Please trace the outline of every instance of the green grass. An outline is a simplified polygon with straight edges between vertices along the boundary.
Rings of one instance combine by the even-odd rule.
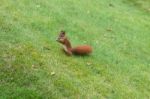
[[[0,99],[29,99],[33,98],[66,99],[150,99],[150,23],[150,0],[1,0],[0,7]],[[82,57],[80,56],[67,57],[61,50],[60,44],[55,41],[60,30],[62,29],[66,31],[69,38],[74,46],[82,44],[91,44],[94,50],[91,55]],[[54,72],[54,75],[50,74]]]

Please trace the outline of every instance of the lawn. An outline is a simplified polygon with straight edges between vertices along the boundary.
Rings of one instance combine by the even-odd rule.
[[[150,0],[1,0],[0,3],[0,99],[67,99],[150,99]],[[93,47],[93,53],[87,56],[75,56],[67,57],[61,50],[61,45],[55,40],[61,30],[65,30],[73,46],[88,44]]]

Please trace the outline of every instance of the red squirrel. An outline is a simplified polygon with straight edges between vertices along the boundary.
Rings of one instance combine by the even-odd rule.
[[[68,39],[65,34],[65,31],[61,31],[56,41],[57,41],[63,45],[63,48],[65,52],[69,55],[75,54],[78,55],[86,55],[91,53],[92,51],[92,47],[88,45],[77,46],[77,47],[72,48],[70,41]]]

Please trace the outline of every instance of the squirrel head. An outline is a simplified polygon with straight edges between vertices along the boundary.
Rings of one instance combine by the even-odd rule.
[[[64,44],[65,42],[66,36],[65,35],[65,31],[60,31],[60,33],[56,41],[60,42],[58,43]]]

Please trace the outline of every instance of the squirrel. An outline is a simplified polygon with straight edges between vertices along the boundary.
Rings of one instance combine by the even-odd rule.
[[[68,55],[76,54],[77,55],[87,55],[91,53],[92,51],[92,47],[88,45],[77,46],[77,47],[72,48],[72,46],[68,38],[66,37],[65,32],[66,31],[61,31],[56,41],[57,41],[63,45],[63,49],[66,53]]]

